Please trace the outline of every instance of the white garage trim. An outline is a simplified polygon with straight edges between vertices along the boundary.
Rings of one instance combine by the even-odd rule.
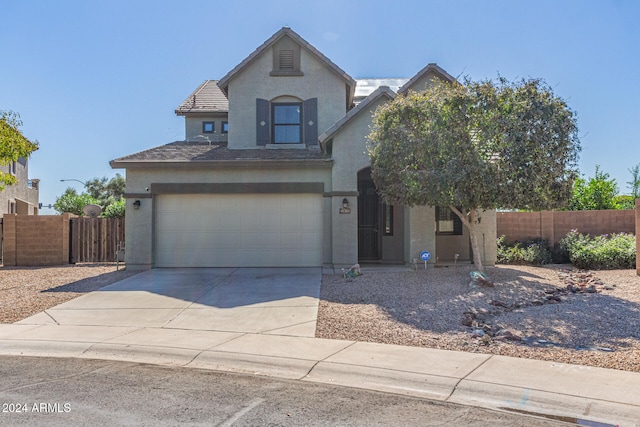
[[[322,194],[175,194],[156,196],[154,201],[155,219],[155,266],[160,267],[313,267],[322,266]]]

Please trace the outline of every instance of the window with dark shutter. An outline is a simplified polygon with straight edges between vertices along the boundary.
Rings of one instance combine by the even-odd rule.
[[[256,133],[257,145],[262,146],[270,143],[270,101],[263,99],[256,99]]]
[[[304,101],[303,104],[303,113],[304,141],[307,146],[318,146],[317,103],[317,98],[312,98]]]
[[[301,143],[301,121],[302,115],[301,109],[302,105],[299,103],[274,103],[272,106],[272,118],[273,128],[272,132],[274,144],[297,144]]]

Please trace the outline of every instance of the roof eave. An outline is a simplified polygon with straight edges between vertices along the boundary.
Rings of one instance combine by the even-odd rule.
[[[184,110],[176,109],[175,114],[179,116],[183,116],[189,114],[228,114],[228,110],[205,109],[192,109]]]
[[[344,126],[368,107],[372,103],[382,97],[386,97],[392,100],[396,98],[396,93],[387,86],[381,86],[364,99],[360,104],[348,112],[347,114],[337,121],[328,129],[319,136],[318,139],[321,145],[336,135]]]
[[[250,159],[218,160],[167,160],[131,161],[115,159],[109,162],[112,169],[143,168],[181,168],[205,165],[231,169],[238,168],[249,168],[258,166],[264,168],[289,168],[293,166],[303,166],[307,168],[316,168],[323,169],[332,167],[333,159],[289,159],[288,160]]]

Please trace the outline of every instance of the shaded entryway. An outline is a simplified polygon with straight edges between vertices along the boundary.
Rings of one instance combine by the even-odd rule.
[[[358,172],[358,261],[364,263],[372,262],[397,263],[404,263],[404,207],[385,204],[379,195],[371,176],[371,168],[366,168]]]

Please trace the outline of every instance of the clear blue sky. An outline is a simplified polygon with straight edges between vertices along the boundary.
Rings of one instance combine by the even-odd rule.
[[[509,79],[541,77],[577,112],[582,146],[580,173],[593,177],[596,164],[617,180],[621,193],[628,193],[629,168],[640,162],[640,24],[640,2],[634,0],[442,1],[271,0],[254,1],[76,0],[0,0],[0,39],[2,43],[0,67],[0,108],[21,113],[25,137],[38,140],[41,148],[30,157],[30,177],[41,179],[40,202],[51,203],[69,186],[82,187],[77,182],[61,183],[62,178],[85,180],[125,172],[110,169],[109,160],[184,138],[184,119],[173,114],[175,109],[203,80],[221,78],[282,26],[289,26],[353,77],[410,77],[428,63],[435,62],[454,76],[466,75],[473,79],[495,78],[499,74]]]

